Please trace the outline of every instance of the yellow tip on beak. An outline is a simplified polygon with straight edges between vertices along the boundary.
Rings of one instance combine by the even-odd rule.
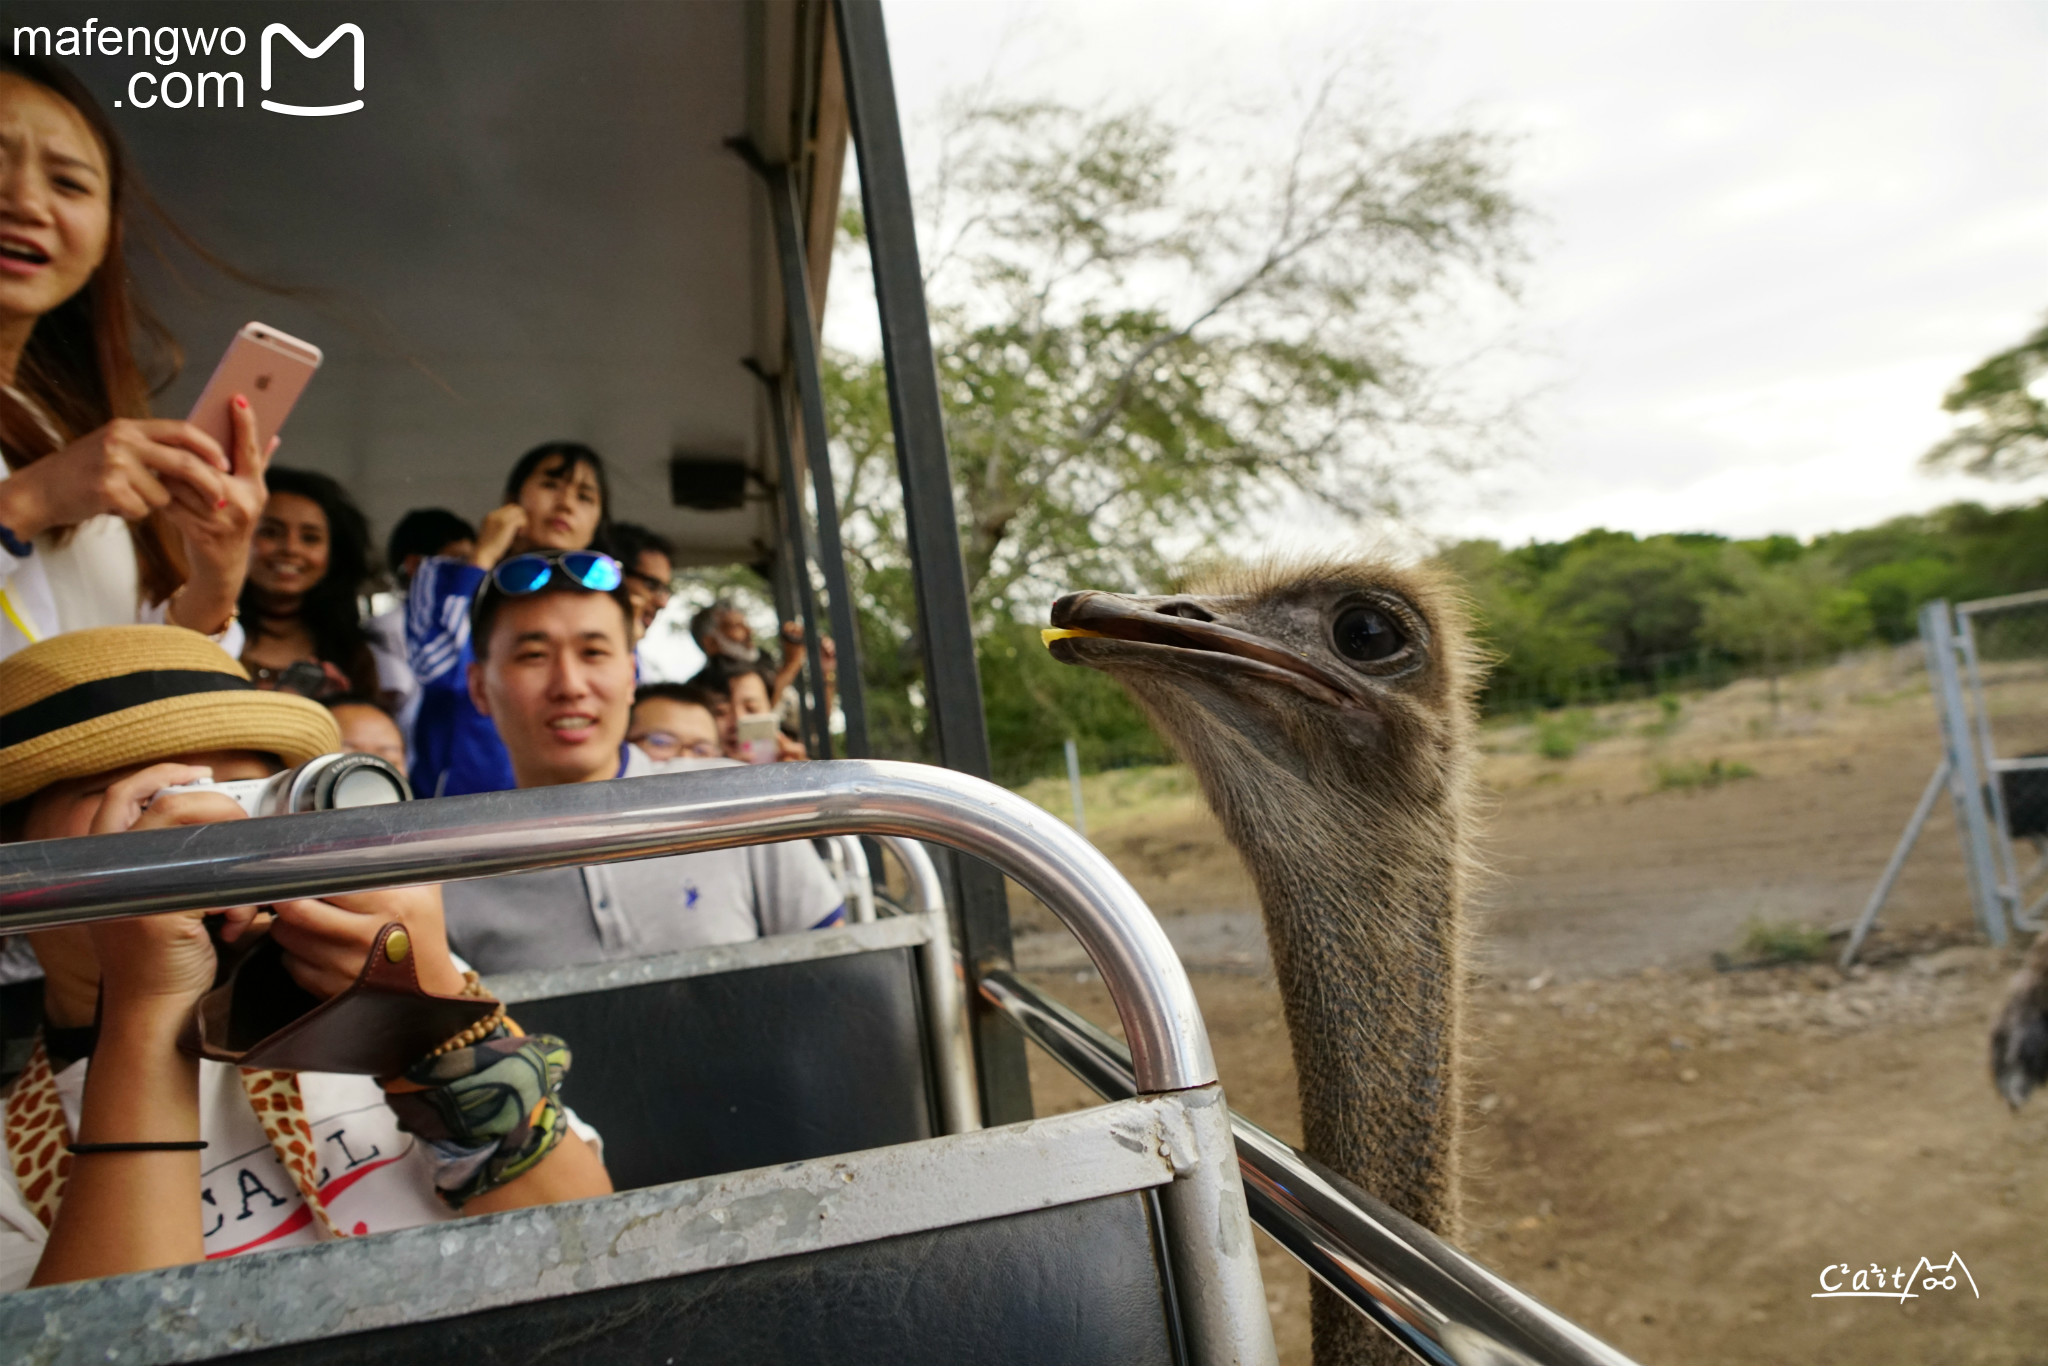
[[[1069,638],[1103,638],[1103,633],[1082,629],[1047,628],[1041,631],[1042,643],[1048,648],[1057,640]]]

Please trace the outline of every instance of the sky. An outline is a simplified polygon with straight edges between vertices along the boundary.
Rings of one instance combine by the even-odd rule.
[[[1383,4],[989,0],[886,0],[885,13],[913,173],[930,160],[930,133],[946,93],[974,83],[1091,106],[1145,101],[1182,117],[1215,118],[1315,82],[1334,59],[1365,62],[1419,126],[1473,125],[1514,139],[1509,186],[1533,211],[1530,264],[1511,332],[1529,434],[1517,454],[1479,475],[1442,484],[1412,512],[1413,530],[1433,538],[1559,539],[1589,528],[1811,536],[1967,498],[1998,504],[2048,496],[2048,478],[2019,485],[1924,473],[1917,458],[1951,428],[1939,400],[1959,374],[2028,333],[2048,309],[2048,4]],[[858,347],[866,338],[850,290],[834,288],[827,340]],[[1330,540],[1354,530],[1325,523]]]

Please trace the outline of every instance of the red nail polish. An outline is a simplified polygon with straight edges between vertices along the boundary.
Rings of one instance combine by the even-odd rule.
[[[234,402],[237,408],[243,409],[247,409],[249,405],[247,399],[243,396],[238,394],[234,398]]]
[[[224,508],[228,505],[228,500],[223,496],[216,504],[216,510]]]

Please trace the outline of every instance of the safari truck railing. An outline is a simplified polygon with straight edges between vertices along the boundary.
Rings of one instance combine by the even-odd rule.
[[[1492,1366],[1496,1363],[1533,1362],[1551,1366],[1633,1366],[1627,1358],[1298,1150],[1233,1112],[1230,1120],[1252,1220],[1317,1277],[1421,1361],[1437,1366]],[[1122,1044],[1067,1007],[1003,970],[982,975],[981,995],[1106,1101],[1135,1094],[1129,1054]]]
[[[1131,1303],[1165,1304],[1170,1343],[1147,1356],[1209,1364],[1274,1362],[1271,1328],[1211,1049],[1186,973],[1150,911],[1104,856],[1066,826],[1018,796],[943,768],[846,760],[703,772],[0,847],[0,934],[135,915],[278,900],[842,834],[925,840],[966,850],[1017,880],[1054,911],[1082,943],[1117,1004],[1138,1098],[1071,1115],[352,1240],[0,1295],[0,1341],[11,1355],[49,1362],[346,1361],[453,1356],[457,1344],[500,1345],[531,1358],[542,1344],[578,1343],[613,1360],[661,1360],[712,1342],[680,1333],[730,1334],[752,1308],[786,1344],[795,1322],[841,1361],[902,1359],[891,1333],[922,1329],[901,1307],[923,1295],[925,1315],[972,1315],[984,1294],[1009,1314],[976,1344],[948,1341],[978,1359],[1098,1359],[1114,1345],[1076,1341],[1058,1310],[1034,1317],[1030,1306],[1081,1265],[1158,1279],[1128,1282],[1113,1303],[1085,1304],[1087,1285],[1069,1286],[1093,1331],[1154,1341]],[[1046,1218],[1139,1196],[1153,1213],[1108,1229],[1097,1261],[1069,1253]],[[1036,1237],[1035,1283],[975,1269],[1001,1266],[1004,1229]],[[1004,1352],[1004,1331],[1070,1332],[1060,1351]],[[937,885],[922,851],[898,847],[930,913]],[[896,1267],[886,1306],[859,1294]],[[1149,1224],[1158,1246],[1112,1248]]]

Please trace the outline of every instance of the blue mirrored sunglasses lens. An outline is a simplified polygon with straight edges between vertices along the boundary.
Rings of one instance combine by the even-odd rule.
[[[545,558],[534,555],[520,555],[502,562],[493,570],[493,579],[502,590],[510,594],[527,594],[535,591],[546,583],[552,571],[550,564]]]
[[[610,557],[596,552],[573,552],[562,556],[561,563],[566,572],[586,589],[607,593],[617,588],[623,580],[622,568],[618,562]]]

